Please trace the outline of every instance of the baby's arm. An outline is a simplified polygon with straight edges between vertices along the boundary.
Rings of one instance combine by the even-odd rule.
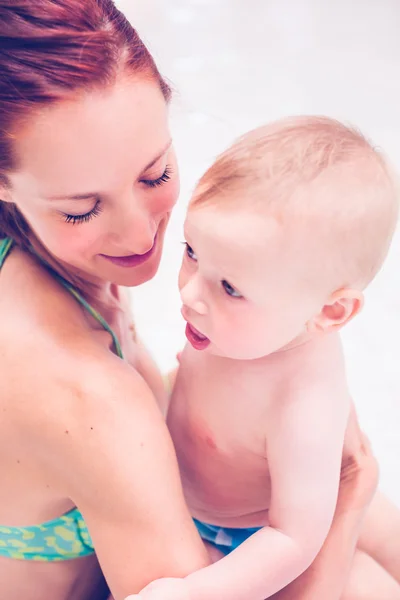
[[[312,562],[319,551],[327,535],[334,514],[337,497],[344,435],[349,409],[348,401],[344,397],[326,398],[319,389],[307,393],[307,398],[286,399],[279,403],[273,414],[269,413],[267,431],[267,453],[272,485],[272,494],[269,515],[270,526],[260,530],[233,552],[216,563],[189,575],[180,582],[173,580],[151,584],[144,594],[144,598],[153,597],[162,600],[169,600],[168,585],[172,591],[171,597],[195,600],[263,600],[283,588],[300,575]]]
[[[351,569],[354,555],[365,513],[377,488],[379,476],[378,464],[372,453],[370,444],[360,430],[356,420],[349,425],[355,438],[350,450],[349,456],[342,462],[341,477],[338,500],[333,523],[324,545],[316,559],[308,570],[288,586],[273,596],[273,600],[337,600],[342,597]]]

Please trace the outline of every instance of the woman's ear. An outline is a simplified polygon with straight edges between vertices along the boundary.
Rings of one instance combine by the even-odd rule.
[[[10,189],[8,185],[2,181],[2,179],[0,176],[0,201],[7,203],[12,203],[12,197]]]
[[[310,333],[315,332],[330,332],[341,328],[358,314],[362,310],[364,303],[364,297],[362,291],[351,289],[341,289],[334,293],[323,307],[318,315],[315,316],[307,325],[307,329]]]

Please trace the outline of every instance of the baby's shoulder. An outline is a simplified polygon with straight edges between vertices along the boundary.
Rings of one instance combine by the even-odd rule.
[[[348,417],[351,401],[348,387],[341,345],[339,339],[330,339],[321,343],[305,345],[297,349],[290,355],[291,350],[283,357],[273,391],[274,401],[269,404],[270,410],[270,416],[275,414],[278,422],[285,424],[293,415],[295,420],[311,426],[316,423],[331,419],[343,423]]]
[[[344,357],[342,345],[339,336],[333,335],[319,338],[282,354],[281,361],[281,372],[280,384],[287,394],[289,398],[298,399],[317,394],[328,397],[332,394],[346,396],[348,392]]]

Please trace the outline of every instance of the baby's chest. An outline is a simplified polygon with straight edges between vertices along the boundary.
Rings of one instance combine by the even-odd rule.
[[[169,410],[167,422],[175,447],[187,501],[192,511],[200,517],[205,518],[208,510],[212,515],[226,518],[244,514],[256,513],[268,507],[270,491],[269,469],[266,454],[266,421],[268,414],[265,405],[257,401],[254,388],[247,392],[240,390],[238,384],[231,386],[229,381],[222,381],[216,376],[208,378],[208,385],[196,384],[190,376],[188,385],[178,379]]]
[[[235,465],[235,469],[259,459],[265,464],[265,453],[269,406],[268,391],[262,381],[256,378],[235,377],[232,373],[215,370],[211,373],[200,367],[196,371],[183,369],[177,379],[168,414],[168,425],[174,442],[182,461],[198,462],[209,467],[214,463],[225,468]]]

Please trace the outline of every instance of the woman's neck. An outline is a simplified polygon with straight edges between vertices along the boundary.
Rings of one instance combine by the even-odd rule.
[[[38,258],[42,262],[79,292],[84,298],[90,304],[102,314],[105,312],[114,311],[120,307],[120,299],[117,285],[111,282],[106,282],[88,275],[56,259],[36,237],[31,239],[31,250]]]

